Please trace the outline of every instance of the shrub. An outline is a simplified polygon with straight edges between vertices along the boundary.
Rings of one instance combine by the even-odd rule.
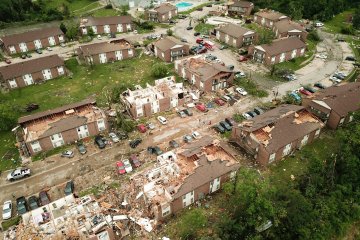
[[[168,71],[168,70],[165,64],[161,63],[159,63],[154,65],[151,71],[151,75],[156,78],[161,78],[166,76]]]
[[[319,42],[320,40],[320,38],[317,32],[318,31],[313,30],[311,31],[310,31],[307,37],[310,41]]]

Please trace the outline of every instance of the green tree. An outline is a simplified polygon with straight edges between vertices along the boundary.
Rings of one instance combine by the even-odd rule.
[[[173,36],[173,30],[171,29],[167,29],[166,33],[167,33],[168,36]]]
[[[67,25],[66,26],[67,29],[66,34],[66,38],[71,41],[75,41],[73,40],[77,39],[79,32],[78,23],[74,21],[72,22],[71,22]]]
[[[354,12],[352,23],[353,23],[353,27],[357,29],[360,29],[360,6],[355,10],[355,14]]]
[[[88,27],[87,30],[87,35],[91,37],[92,39],[95,35],[95,33],[92,27]]]
[[[123,130],[124,131],[129,133],[130,132],[134,131],[135,127],[135,122],[130,119],[126,119],[124,115],[121,112],[117,111],[116,122],[118,128]]]
[[[129,15],[128,11],[130,10],[129,6],[127,5],[122,5],[120,8],[120,14],[123,15]]]
[[[8,131],[12,129],[12,128],[16,126],[18,116],[17,111],[17,110],[12,107],[8,105],[2,104],[0,104],[0,131]]]
[[[65,35],[67,31],[67,29],[66,25],[62,22],[61,21],[60,28]]]
[[[168,74],[168,70],[167,66],[163,63],[159,63],[154,65],[153,66],[151,71],[151,75],[156,78],[162,78],[164,77]]]

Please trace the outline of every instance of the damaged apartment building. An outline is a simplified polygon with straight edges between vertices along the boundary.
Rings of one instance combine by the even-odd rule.
[[[320,135],[320,132],[324,125],[321,120],[301,106],[293,105],[283,105],[268,111],[250,120],[243,121],[239,126],[233,128],[231,139],[247,152],[254,157],[257,162],[263,166],[265,166],[273,162],[281,159],[296,150],[311,142]]]
[[[137,190],[136,201],[143,204],[143,212],[146,213],[157,222],[161,222],[165,218],[189,206],[195,202],[203,199],[206,195],[211,194],[219,190],[223,183],[235,178],[236,173],[240,165],[236,160],[234,150],[224,143],[209,136],[204,137],[175,151],[169,151],[157,157],[157,162],[155,167],[137,176],[133,177],[132,182],[135,186],[133,188]]]
[[[155,86],[147,85],[145,89],[140,86],[136,86],[136,91],[128,90],[123,93],[121,97],[122,101],[130,115],[135,119],[142,117],[147,117],[159,112],[167,111],[177,107],[193,101],[193,99],[198,99],[199,94],[195,92],[190,92],[186,90],[182,83],[176,83],[174,76],[155,80]]]
[[[198,89],[204,92],[218,91],[216,90],[227,88],[232,85],[234,78],[234,72],[219,63],[209,62],[206,61],[203,56],[199,55],[199,56],[189,58],[181,60],[177,60],[175,63],[175,69],[178,74],[183,78],[187,80]]]
[[[107,121],[104,112],[96,106],[96,101],[93,99],[87,99],[80,102],[74,103],[50,110],[21,117],[18,121],[19,126],[13,130],[15,132],[17,140],[17,144],[21,154],[27,157],[35,154],[78,141],[95,135],[106,130],[107,128]]]

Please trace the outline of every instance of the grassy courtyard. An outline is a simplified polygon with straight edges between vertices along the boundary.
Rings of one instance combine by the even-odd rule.
[[[354,10],[348,10],[350,11],[345,11],[339,14],[338,14],[329,21],[325,23],[325,30],[332,33],[341,33],[343,28],[347,28],[351,26],[351,25],[352,24],[347,21],[350,16],[354,13]]]

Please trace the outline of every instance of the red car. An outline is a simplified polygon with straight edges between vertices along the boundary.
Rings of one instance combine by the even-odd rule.
[[[303,88],[301,88],[300,87],[299,92],[307,96],[311,96],[312,95],[311,92]]]
[[[140,167],[141,165],[141,163],[136,155],[131,155],[130,158],[132,165],[136,168]]]
[[[204,40],[200,38],[197,38],[196,41],[196,43],[200,44],[203,43]]]
[[[207,112],[207,109],[205,105],[201,103],[200,103],[196,105],[196,107],[199,111],[203,112]]]
[[[139,132],[144,133],[148,130],[147,129],[145,125],[143,124],[141,124],[137,126]]]
[[[244,62],[248,60],[248,58],[244,56],[240,56],[238,60],[240,62]]]
[[[217,97],[214,101],[217,105],[221,106],[225,105],[225,103],[222,99],[218,98]]]
[[[116,161],[117,172],[122,175],[123,174],[127,173],[126,172],[125,167],[122,161],[118,161],[117,163]]]

